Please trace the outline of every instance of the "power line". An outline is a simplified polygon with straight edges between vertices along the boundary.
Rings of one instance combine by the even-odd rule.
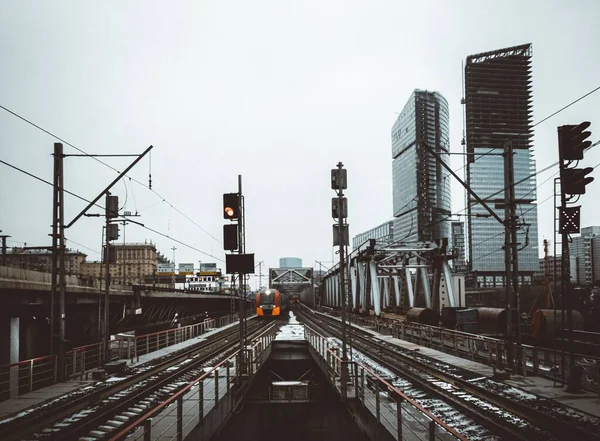
[[[78,147],[36,124],[24,117],[9,109],[4,106],[0,105],[0,109],[2,109],[16,117],[38,129],[89,157],[109,168],[117,173],[121,173],[118,169],[79,148]],[[157,192],[145,184],[136,179],[129,176],[125,176],[134,182],[148,189],[168,204],[175,210],[193,224],[219,243],[223,243],[221,241],[198,224],[191,218],[175,207]]]
[[[209,253],[203,251],[199,249],[172,237],[167,234],[162,233],[158,231],[144,225],[139,225],[146,229],[180,244],[205,255],[213,258],[222,262],[225,261]],[[26,171],[4,161],[0,159],[0,162],[10,167],[42,182],[48,185],[53,186],[53,184],[48,181],[38,177]],[[86,202],[90,204],[90,201],[76,194],[71,192],[64,189],[65,192]],[[104,210],[105,208],[97,204],[94,205]]]
[[[26,175],[35,179],[51,186],[54,186],[54,184],[50,182],[24,170],[0,159],[0,163],[2,163]],[[90,203],[90,201],[68,190],[63,189],[64,192],[79,199],[88,203]],[[103,209],[105,208],[95,203],[95,206]]]
[[[102,253],[85,245],[84,245],[73,240],[65,237],[65,240],[79,246],[95,253],[99,255],[103,254]]]

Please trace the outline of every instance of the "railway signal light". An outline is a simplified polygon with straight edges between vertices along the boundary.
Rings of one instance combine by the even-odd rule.
[[[347,188],[347,170],[342,168],[331,169],[331,188],[335,190],[342,190]]]
[[[592,182],[595,179],[591,176],[585,177],[594,170],[591,166],[584,168],[564,168],[561,174],[561,181],[564,194],[577,195],[585,194],[585,189],[586,185]]]
[[[106,217],[111,218],[115,218],[119,216],[118,211],[119,210],[118,206],[119,204],[118,200],[118,196],[114,196],[108,195],[106,197]]]
[[[238,237],[239,239],[238,228],[238,224],[227,224],[223,226],[223,239],[224,250],[233,251],[239,249]]]
[[[346,197],[336,197],[332,199],[332,218],[337,219],[344,218],[348,218],[348,206]]]
[[[575,234],[580,232],[580,206],[576,206],[572,207],[560,207],[559,228],[559,233],[564,234]]]
[[[559,141],[559,151],[561,159],[567,161],[584,159],[583,158],[584,151],[591,146],[591,141],[585,140],[591,136],[591,132],[585,130],[592,124],[586,121],[578,125],[566,125],[558,127]]]
[[[228,193],[223,195],[223,215],[225,219],[234,220],[239,219],[240,215],[240,199],[239,194],[235,193]]]

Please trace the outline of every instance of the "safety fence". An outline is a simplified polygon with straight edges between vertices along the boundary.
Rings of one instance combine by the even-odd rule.
[[[499,370],[507,369],[509,358],[513,359],[513,371],[517,374],[525,376],[529,375],[540,376],[564,383],[570,374],[570,361],[568,352],[535,346],[522,344],[519,351],[513,344],[513,354],[509,356],[509,346],[505,340],[402,320],[376,319],[356,316],[352,316],[351,320],[352,324],[373,329],[381,333],[388,334],[394,337],[482,363]],[[600,358],[579,354],[574,354],[574,364],[577,368],[582,370],[582,388],[594,392],[600,396]]]
[[[236,405],[233,389],[239,390],[239,385],[248,383],[260,368],[268,356],[267,349],[276,335],[272,332],[267,332],[258,338],[242,352],[244,365],[240,365],[240,350],[211,368],[207,368],[202,375],[188,383],[159,405],[120,427],[118,431],[110,435],[109,441],[118,441],[126,438],[131,441],[143,440],[182,441],[195,430],[194,439],[210,439]]]
[[[57,356],[44,356],[7,365],[0,366],[0,401],[3,401],[56,383],[57,365]]]
[[[138,336],[123,334],[117,335],[110,345],[110,361],[122,359],[139,360],[139,356],[165,348],[199,336],[209,331],[226,326],[238,321],[238,315],[234,314],[214,319],[207,319],[200,323]],[[0,402],[58,383],[58,355],[49,355],[6,365],[0,366]],[[91,370],[101,367],[104,363],[104,342],[92,344],[74,348],[66,352],[64,371],[66,380],[87,379]]]
[[[467,440],[467,438],[406,395],[402,391],[367,367],[359,362],[351,361],[343,361],[338,354],[339,349],[338,344],[306,326],[305,331],[305,337],[308,341],[313,355],[327,374],[328,379],[340,394],[344,400],[355,401],[359,402],[362,407],[373,415],[377,425],[376,430],[382,427],[398,440],[409,437],[416,439],[441,440]]]

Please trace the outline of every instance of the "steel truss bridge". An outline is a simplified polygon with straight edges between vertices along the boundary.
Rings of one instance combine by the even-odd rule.
[[[347,306],[354,312],[366,312],[373,308],[376,315],[380,315],[383,309],[407,310],[412,307],[419,306],[440,310],[440,295],[448,298],[446,303],[453,308],[459,304],[455,290],[448,260],[458,257],[458,252],[454,249],[451,254],[446,254],[445,248],[433,242],[424,242],[395,246],[377,244],[373,238],[353,251],[345,261]],[[322,305],[333,307],[341,307],[340,283],[340,268],[339,263],[324,275],[320,286],[318,302]]]
[[[313,268],[309,267],[303,267],[301,268],[271,268],[269,271],[269,286],[278,289],[284,295],[290,297],[295,295],[299,296],[301,302],[310,305],[314,305],[314,291]]]

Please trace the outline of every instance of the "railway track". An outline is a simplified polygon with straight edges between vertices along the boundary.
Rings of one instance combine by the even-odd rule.
[[[196,376],[204,364],[217,358],[225,357],[234,352],[239,344],[237,338],[239,334],[237,326],[221,332],[196,345],[154,360],[136,367],[123,377],[112,378],[53,401],[19,417],[4,421],[0,426],[0,439],[8,441],[19,440],[54,440],[104,439],[112,430],[123,425],[128,418],[128,412],[135,416],[157,404],[169,394],[175,392],[186,380]],[[248,324],[248,338],[254,338],[258,333],[271,331],[276,323],[252,322]]]
[[[526,393],[503,383],[471,372],[385,342],[357,328],[352,328],[352,346],[361,351],[369,358],[388,370],[393,377],[388,380],[422,403],[426,403],[432,412],[441,419],[450,423],[456,420],[455,411],[463,412],[482,426],[503,439],[534,440],[549,440],[575,439],[579,441],[600,439],[600,419],[568,408],[557,402]],[[319,328],[328,334],[339,336],[341,332],[341,323],[337,320],[315,313],[304,307],[298,313],[299,317],[305,324]],[[471,438],[488,439],[482,432],[472,430],[464,435]]]
[[[478,347],[473,353],[468,347],[451,346],[451,340],[444,342],[435,337],[421,341],[422,337],[420,332],[414,332],[410,330],[405,330],[405,338],[409,341],[420,344],[484,364],[491,365],[491,359],[495,359],[496,355],[491,347],[485,348]],[[550,344],[541,342],[533,337],[523,334],[521,343],[551,352],[557,357],[558,363],[565,363],[564,358],[568,356],[567,352],[560,353],[564,350],[568,352],[567,340],[559,339],[556,348]],[[556,366],[556,362],[541,360],[537,372],[532,362],[526,365],[526,369],[534,375],[561,382],[565,379],[560,377],[560,368]],[[585,361],[587,356],[592,357],[589,363],[599,365],[598,356],[600,352],[600,345],[574,340],[573,345],[575,357]],[[590,378],[589,382],[583,382],[582,387],[586,390],[593,393],[598,392],[598,376],[596,367],[586,371]],[[388,316],[378,319],[382,328],[393,333],[392,327],[400,321],[404,321],[404,318],[392,318]],[[326,313],[334,316],[339,317],[339,311],[331,308],[322,308]],[[443,329],[427,325],[419,325],[426,328]],[[351,314],[358,319],[365,319],[361,315]],[[379,328],[374,323],[370,326],[374,329]],[[505,338],[492,337],[503,342]],[[446,328],[446,331],[452,332],[454,331]]]

